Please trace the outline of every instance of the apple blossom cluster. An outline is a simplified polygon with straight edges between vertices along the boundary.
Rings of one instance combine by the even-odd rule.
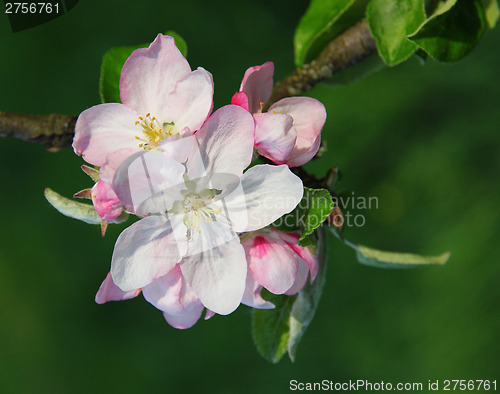
[[[298,246],[299,233],[284,233],[269,225],[297,206],[303,197],[303,182],[288,168],[303,165],[317,153],[320,143],[320,133],[326,118],[325,107],[315,99],[302,97],[286,98],[271,105],[268,112],[262,111],[272,92],[274,65],[270,62],[250,68],[245,72],[239,91],[233,96],[231,103],[213,112],[213,76],[202,67],[192,71],[187,61],[177,48],[172,37],[159,35],[150,46],[134,51],[123,66],[119,85],[121,102],[96,105],[81,113],[75,126],[74,151],[98,170],[95,185],[86,193],[104,224],[117,218],[125,211],[141,218],[120,233],[114,248],[110,271],[97,292],[96,303],[134,298],[142,293],[146,300],[162,311],[167,322],[178,329],[188,328],[197,322],[206,308],[205,320],[216,314],[226,315],[234,311],[241,303],[256,308],[274,308],[260,295],[263,287],[272,293],[292,295],[300,291],[308,279],[313,282],[318,271],[318,258],[310,248]],[[255,164],[257,153],[277,165]]]

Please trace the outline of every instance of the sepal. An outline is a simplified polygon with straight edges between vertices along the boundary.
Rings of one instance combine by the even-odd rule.
[[[100,179],[99,174],[99,170],[96,169],[92,167],[86,165],[82,165],[81,167],[84,172],[95,182],[97,183]]]
[[[66,216],[79,220],[89,224],[102,225],[102,220],[94,209],[93,205],[81,203],[67,198],[54,191],[47,187],[44,192],[45,197],[50,204],[61,213]],[[128,218],[128,213],[122,211],[122,214],[110,223],[120,223],[124,221]]]
[[[91,199],[91,189],[89,188],[85,189],[84,189],[74,194],[73,197],[74,198]]]

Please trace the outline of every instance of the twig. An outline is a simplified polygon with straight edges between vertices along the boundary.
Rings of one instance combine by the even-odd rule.
[[[329,78],[334,74],[365,59],[376,51],[376,45],[375,40],[372,36],[366,20],[362,20],[331,41],[315,60],[298,68],[291,74],[276,84],[273,90],[268,106],[285,97],[297,96],[309,90],[317,83]]]
[[[268,106],[282,98],[299,95],[310,89],[317,83],[332,76],[336,72],[360,62],[376,51],[375,41],[370,32],[367,23],[363,20],[336,37],[321,53],[315,60],[297,69],[290,75],[275,85],[271,98],[268,102]],[[29,115],[0,112],[0,136],[17,138],[24,141],[37,142],[52,150],[71,147],[77,117],[68,115]]]
[[[54,114],[48,115],[29,115],[4,112],[0,112],[0,136],[17,138],[25,141],[41,143],[48,149],[56,151],[61,148],[67,148],[71,147],[74,134],[76,120],[76,116]]]

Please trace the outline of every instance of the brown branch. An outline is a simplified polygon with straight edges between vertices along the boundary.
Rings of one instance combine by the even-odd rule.
[[[268,102],[269,106],[281,98],[299,95],[310,89],[317,83],[330,77],[335,73],[360,62],[376,51],[375,41],[370,32],[367,23],[363,20],[345,31],[330,42],[317,58],[310,63],[299,68],[287,77],[275,85],[271,98]],[[53,150],[71,147],[74,134],[74,128],[77,117],[68,115],[28,115],[0,112],[0,136],[17,138],[26,141],[41,143],[48,149]]]
[[[315,60],[297,69],[291,74],[276,84],[273,90],[268,106],[285,97],[296,96],[301,94],[309,90],[317,83],[329,78],[334,74],[350,66],[357,64],[369,56],[376,52],[376,47],[375,40],[371,34],[366,20],[362,20],[331,41]]]
[[[12,137],[20,139],[24,141],[35,142],[43,144],[47,149],[54,150],[71,147],[74,134],[76,120],[76,116],[54,114],[48,115],[27,115],[4,112],[0,112],[0,136],[5,137]]]

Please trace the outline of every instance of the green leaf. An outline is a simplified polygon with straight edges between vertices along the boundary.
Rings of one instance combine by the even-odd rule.
[[[383,60],[389,65],[393,66],[405,60],[416,51],[417,46],[407,39],[407,35],[413,33],[423,22],[426,18],[423,0],[373,0],[368,4],[367,11],[367,21],[369,25],[376,42],[379,53]]]
[[[308,281],[298,295],[294,303],[290,314],[288,347],[287,348],[290,359],[293,361],[295,360],[297,348],[305,332],[313,318],[320,300],[325,282],[326,264],[326,239],[324,229],[317,230],[318,238],[318,250],[319,268],[317,276],[312,284]]]
[[[82,203],[66,198],[49,188],[45,188],[44,194],[49,203],[62,214],[71,218],[77,219],[89,224],[96,224],[101,225],[102,220],[94,209],[93,205]],[[112,221],[110,223],[120,223],[128,219],[128,215],[125,211],[120,216]]]
[[[497,0],[481,0],[481,2],[486,20],[489,28],[492,29],[494,28],[500,16],[500,11]]]
[[[267,360],[273,363],[277,363],[283,356],[287,350],[290,336],[290,315],[294,301],[297,296],[283,296],[275,295],[263,289],[261,294],[264,299],[271,302],[275,305],[275,309],[254,309],[252,316],[252,334],[254,342],[260,354]]]
[[[61,213],[66,216],[77,219],[89,224],[101,224],[101,219],[95,210],[93,205],[81,203],[64,197],[49,188],[46,188],[44,194],[49,203]]]
[[[317,241],[314,235],[314,233],[313,233],[304,237],[298,241],[298,245],[304,247],[312,247],[316,248]]]
[[[313,189],[304,187],[304,194],[302,200],[293,211],[285,215],[273,223],[273,226],[282,231],[289,232],[300,231],[301,235],[299,242],[303,240],[324,222],[334,208],[334,204],[330,193],[325,189]]]
[[[342,237],[336,229],[332,227],[329,227],[330,231],[339,239],[347,245],[356,251],[358,261],[363,264],[381,268],[414,268],[431,265],[444,265],[452,253],[448,252],[435,256],[427,256],[415,254],[383,251],[371,248],[361,245],[357,245]]]
[[[408,38],[435,59],[444,62],[455,62],[461,59],[469,53],[478,43],[486,29],[487,24],[480,0],[458,0],[454,6],[448,11],[436,16],[431,17],[417,29],[415,33],[409,35]]]
[[[382,251],[364,246],[358,244],[357,251],[357,255],[358,261],[364,264],[382,268],[410,268],[428,265],[444,265],[450,256],[449,252],[444,253],[436,256],[426,256],[415,254]]]
[[[253,338],[259,352],[267,361],[277,363],[287,351],[290,359],[295,360],[297,348],[305,332],[313,318],[323,291],[325,281],[326,263],[326,243],[325,230],[322,228],[317,231],[318,237],[318,249],[319,269],[316,277],[312,284],[308,281],[297,295],[292,296],[278,295],[272,294],[263,288],[261,295],[264,299],[271,302],[275,305],[275,309],[253,309],[252,328]]]
[[[95,168],[86,165],[82,165],[81,168],[93,181],[97,183],[100,179],[99,174],[99,170]]]
[[[148,44],[141,44],[143,45],[117,47],[110,49],[105,54],[101,66],[101,70],[99,86],[99,91],[102,103],[114,102],[119,103],[121,102],[120,98],[119,85],[120,77],[122,68],[125,62],[134,50],[148,46]]]
[[[112,48],[105,53],[101,66],[101,71],[99,85],[99,91],[102,103],[115,102],[121,102],[120,98],[119,85],[121,71],[125,62],[134,50],[147,47],[150,44],[140,44],[142,45],[117,47]],[[165,34],[173,37],[177,47],[185,58],[187,54],[187,45],[180,35],[179,35],[173,31],[167,31]]]
[[[295,59],[296,66],[301,66],[310,59],[315,57],[325,47],[327,43],[337,35],[349,25],[345,23],[338,23],[340,18],[353,4],[356,0],[312,0],[306,12],[300,20],[294,35]]]
[[[426,0],[425,7],[426,15],[430,18],[440,15],[450,10],[455,4],[458,0]]]

